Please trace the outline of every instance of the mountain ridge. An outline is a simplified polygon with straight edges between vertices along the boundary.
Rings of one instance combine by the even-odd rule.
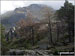
[[[21,19],[26,19],[27,11],[28,9],[32,14],[32,15],[36,17],[37,18],[33,20],[35,21],[39,20],[38,21],[44,18],[42,17],[43,13],[40,11],[44,10],[42,9],[48,6],[44,5],[36,4],[32,4],[26,7],[21,7],[17,8],[14,10],[1,15],[1,24],[5,25],[7,27],[8,24],[11,28],[12,27],[16,25],[15,23],[19,21]],[[49,6],[50,10],[55,11],[50,7]],[[5,15],[7,16],[4,16]]]

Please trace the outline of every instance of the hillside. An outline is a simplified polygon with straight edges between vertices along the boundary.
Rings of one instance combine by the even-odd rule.
[[[37,21],[39,21],[43,19],[43,14],[46,12],[42,12],[45,7],[48,7],[50,11],[54,12],[54,10],[52,8],[45,5],[35,4],[31,4],[30,6],[26,7],[21,7],[14,9],[16,10],[6,12],[6,13],[1,15],[1,23],[7,28],[8,27],[12,27],[16,25],[16,21],[17,22],[21,19],[25,19],[25,21],[27,16],[25,15],[27,15],[27,11],[31,11],[29,12],[36,18],[32,20]]]

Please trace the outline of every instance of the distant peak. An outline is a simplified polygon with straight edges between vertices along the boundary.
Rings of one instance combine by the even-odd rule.
[[[40,7],[40,4],[32,4],[28,7]]]
[[[32,4],[29,6],[36,6],[34,5],[39,6],[39,4],[38,4]]]

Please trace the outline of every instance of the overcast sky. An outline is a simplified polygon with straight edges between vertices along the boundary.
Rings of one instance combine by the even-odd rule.
[[[18,7],[24,7],[25,5],[25,7],[30,5],[31,4],[42,4],[50,6],[55,9],[57,10],[58,9],[62,6],[63,6],[63,5],[65,1],[64,0],[62,1],[1,1],[1,14],[5,13],[5,12],[13,10]],[[69,2],[73,4],[74,4],[74,0],[70,0]]]

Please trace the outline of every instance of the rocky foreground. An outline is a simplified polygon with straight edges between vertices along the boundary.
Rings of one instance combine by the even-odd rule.
[[[11,50],[7,52],[9,56],[11,55],[15,55],[28,56],[75,56],[73,55],[59,55],[61,54],[57,55],[53,55],[51,51],[52,50],[21,50],[15,49],[11,49]]]

